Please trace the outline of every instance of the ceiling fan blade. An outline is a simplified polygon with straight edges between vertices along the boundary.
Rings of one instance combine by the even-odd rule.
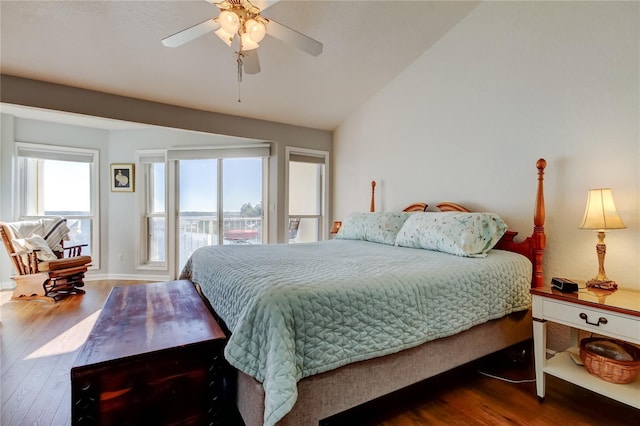
[[[257,49],[252,50],[243,52],[244,57],[243,58],[243,65],[245,73],[250,74],[256,74],[260,72],[260,67]]]
[[[207,20],[176,33],[163,39],[162,42],[166,47],[177,47],[182,45],[203,35],[216,30],[220,28],[220,25],[212,18]]]
[[[323,50],[323,44],[307,36],[292,29],[273,20],[269,19],[267,25],[267,34],[292,45],[305,52],[313,56],[318,56]]]
[[[251,4],[257,7],[262,11],[263,11],[274,4],[278,2],[280,0],[253,0],[252,2],[251,0]]]

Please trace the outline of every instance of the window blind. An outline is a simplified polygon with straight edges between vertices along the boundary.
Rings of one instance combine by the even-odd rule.
[[[325,156],[317,156],[309,154],[299,154],[291,153],[289,157],[290,161],[297,162],[307,163],[320,164],[325,164]]]
[[[60,150],[50,146],[45,145],[23,144],[17,144],[17,156],[22,157],[62,161],[70,161],[88,163],[93,163],[94,159],[94,152],[92,152],[76,148],[67,148],[64,150]]]
[[[270,144],[260,144],[258,145],[231,146],[196,148],[169,149],[167,152],[167,160],[188,160],[195,159],[218,158],[237,158],[260,157],[268,157],[270,154]]]

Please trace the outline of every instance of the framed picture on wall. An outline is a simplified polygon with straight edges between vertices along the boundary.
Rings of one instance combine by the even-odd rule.
[[[134,192],[134,164],[118,164],[112,163],[110,169],[111,191],[116,192]]]

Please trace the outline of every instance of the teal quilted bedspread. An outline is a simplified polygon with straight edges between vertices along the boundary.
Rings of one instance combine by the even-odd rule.
[[[530,307],[531,262],[522,255],[493,249],[486,258],[466,258],[428,250],[398,247],[363,241],[333,240],[318,243],[269,245],[215,246],[198,249],[188,261],[180,277],[198,283],[215,310],[232,332],[225,350],[225,357],[235,367],[263,383],[265,394],[264,425],[272,426],[290,411],[297,399],[297,382],[302,378],[354,362],[397,352],[437,338],[451,335],[487,321]]]

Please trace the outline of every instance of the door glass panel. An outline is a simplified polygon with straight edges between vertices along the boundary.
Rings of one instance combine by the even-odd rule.
[[[218,174],[218,159],[205,159],[203,160],[180,160],[179,165],[179,195],[178,199],[179,209],[178,231],[179,259],[178,270],[182,270],[189,256],[199,247],[218,244],[217,210]]]
[[[262,244],[262,174],[263,158],[230,158],[223,160],[223,210],[222,214],[224,239],[222,244]]]

